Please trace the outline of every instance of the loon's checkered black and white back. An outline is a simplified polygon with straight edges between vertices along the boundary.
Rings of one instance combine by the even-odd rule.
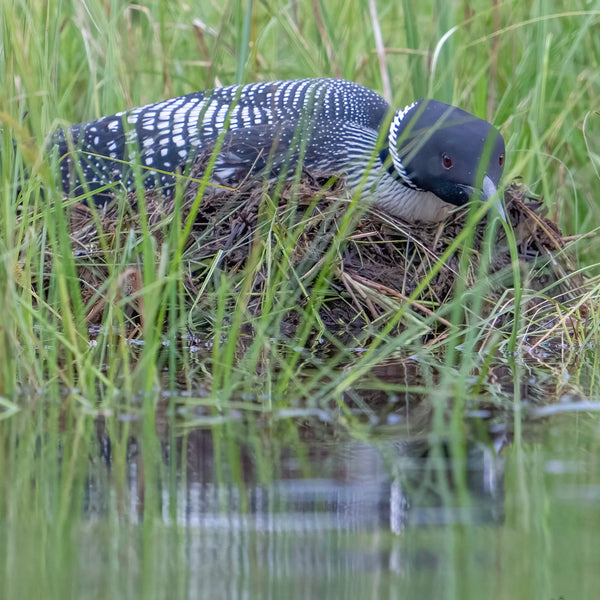
[[[250,174],[261,172],[269,164],[271,175],[277,175],[285,165],[291,172],[302,155],[304,168],[331,172],[344,172],[355,157],[373,154],[379,134],[379,128],[389,109],[388,104],[376,93],[355,83],[332,79],[304,79],[224,87],[207,92],[199,92],[130,110],[71,127],[67,136],[61,130],[56,137],[60,156],[64,156],[61,166],[63,188],[66,193],[82,191],[86,186],[92,190],[114,183],[122,183],[128,191],[134,188],[134,171],[125,163],[140,162],[145,188],[160,186],[167,195],[172,191],[175,180],[173,173],[185,170],[204,149],[212,149],[222,131],[226,130],[212,176],[213,181],[234,186]],[[73,156],[77,156],[78,166],[74,163]],[[82,187],[81,175],[86,183]]]

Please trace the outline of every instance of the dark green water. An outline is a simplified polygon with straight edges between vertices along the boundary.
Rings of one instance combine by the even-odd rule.
[[[274,410],[268,413],[238,408],[222,411],[190,409],[190,400],[158,394],[124,412],[106,410],[104,415],[87,414],[83,407],[30,399],[27,408],[0,422],[0,599],[185,598],[447,598],[566,599],[597,598],[600,587],[600,402],[561,393],[533,402],[525,394],[533,388],[525,383],[516,398],[505,398],[502,409],[490,401],[467,405],[458,423],[438,399],[378,393],[354,397],[348,404],[315,410]]]

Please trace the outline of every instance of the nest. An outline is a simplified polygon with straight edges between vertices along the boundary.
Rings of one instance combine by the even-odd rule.
[[[207,186],[198,203],[199,180],[188,183],[178,203],[153,190],[144,194],[148,225],[159,252],[169,227],[192,222],[183,257],[185,264],[185,284],[191,303],[201,307],[200,291],[206,291],[206,278],[212,266],[228,273],[238,290],[251,277],[249,311],[253,316],[261,313],[264,291],[270,280],[266,257],[278,244],[297,285],[296,308],[290,307],[282,326],[293,334],[300,312],[323,265],[328,264],[327,292],[318,312],[324,326],[332,330],[351,327],[359,330],[389,314],[401,303],[410,302],[412,310],[444,327],[448,323],[435,312],[453,297],[460,276],[467,290],[487,278],[486,300],[491,308],[512,284],[513,261],[504,229],[498,225],[491,236],[485,218],[473,230],[472,240],[453,249],[432,278],[428,274],[465,228],[467,211],[456,211],[441,225],[411,224],[372,209],[360,215],[358,210],[347,211],[352,199],[342,182],[318,173],[303,173],[297,182],[248,181],[231,191]],[[541,203],[528,196],[523,185],[511,184],[505,192],[505,206],[516,237],[521,270],[528,289],[542,291],[542,298],[564,303],[582,298],[586,283],[576,275],[559,228],[543,215]],[[124,238],[141,232],[137,194],[130,194],[126,202],[112,201],[100,213],[82,204],[71,208],[72,237],[86,302],[90,305],[89,317],[92,322],[101,320],[106,298],[104,286],[114,247],[124,248]],[[131,264],[122,270],[116,283],[122,298],[140,289],[139,263],[132,257]],[[460,263],[465,251],[469,253],[467,267]],[[195,174],[201,178],[202,168]]]

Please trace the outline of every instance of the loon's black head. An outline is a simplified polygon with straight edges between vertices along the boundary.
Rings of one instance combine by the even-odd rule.
[[[489,123],[455,107],[430,99],[423,99],[397,112],[390,126],[389,143],[395,169],[407,186],[434,193],[441,200],[456,206],[462,206],[474,195],[483,195],[485,200],[494,195],[503,171],[505,147],[502,135]]]

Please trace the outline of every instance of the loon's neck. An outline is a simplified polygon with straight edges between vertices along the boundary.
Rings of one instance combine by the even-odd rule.
[[[410,222],[438,223],[444,220],[453,206],[445,202],[431,192],[416,188],[410,188],[402,177],[391,165],[391,158],[387,149],[381,150],[373,157],[377,142],[374,135],[369,144],[365,143],[362,154],[352,158],[353,168],[348,168],[348,164],[340,165],[340,171],[345,171],[347,185],[352,190],[361,190],[361,199],[374,205],[383,211]]]
[[[382,147],[379,153],[379,158],[383,166],[389,175],[398,182],[402,182],[402,179],[398,172],[395,170],[391,156],[388,147],[387,141]]]
[[[415,188],[409,188],[398,174],[391,174],[384,161],[381,166],[380,176],[371,190],[375,205],[386,212],[410,222],[438,223],[446,219],[453,205],[445,202],[431,192]]]

